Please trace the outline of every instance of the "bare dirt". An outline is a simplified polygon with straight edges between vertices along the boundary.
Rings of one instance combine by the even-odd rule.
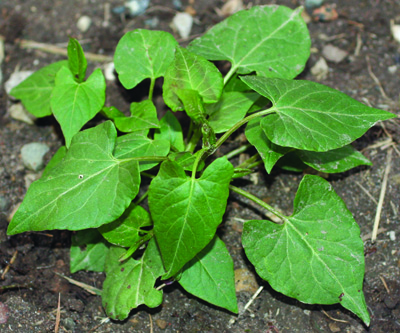
[[[18,251],[14,262],[0,283],[0,323],[7,314],[6,323],[0,325],[0,332],[54,332],[58,297],[61,297],[61,332],[234,332],[400,332],[400,232],[399,213],[400,191],[400,158],[399,153],[400,127],[398,119],[377,125],[354,144],[375,164],[371,167],[360,167],[344,174],[328,177],[338,194],[344,199],[360,226],[365,245],[366,267],[364,290],[372,320],[369,329],[353,315],[338,305],[329,306],[305,305],[273,291],[267,283],[257,278],[255,284],[238,292],[239,309],[243,308],[259,285],[265,287],[246,312],[238,316],[211,306],[189,295],[174,284],[164,289],[164,304],[156,309],[139,308],[124,322],[101,322],[105,315],[99,298],[68,282],[55,273],[60,273],[98,288],[102,286],[105,274],[88,272],[69,273],[69,249],[71,233],[66,231],[27,233],[10,237],[6,236],[7,218],[24,197],[27,177],[37,177],[23,166],[20,155],[22,145],[32,142],[44,142],[52,149],[46,156],[46,163],[62,143],[58,126],[52,118],[42,119],[31,125],[12,119],[8,111],[12,103],[1,85],[0,90],[0,194],[6,199],[7,205],[0,213],[0,276],[4,272],[13,255]],[[122,17],[113,13],[105,25],[104,9],[106,3],[112,8],[122,5],[125,1],[71,0],[42,1],[38,0],[2,0],[0,4],[0,34],[5,38],[5,58],[2,65],[3,83],[16,70],[35,70],[65,57],[45,51],[21,48],[21,40],[30,40],[65,47],[69,35],[79,39],[87,52],[112,56],[119,39],[126,31],[147,26],[149,19],[157,17],[159,21],[154,29],[170,31],[179,38],[170,26],[175,10],[171,1],[152,0],[146,14],[136,18]],[[309,70],[320,58],[323,47],[330,43],[350,53],[341,63],[328,62],[329,72],[320,82],[344,92],[361,102],[399,114],[400,60],[400,44],[393,39],[390,29],[390,20],[400,20],[400,2],[394,0],[334,1],[339,17],[331,22],[309,22],[313,51],[302,79],[318,80]],[[261,212],[244,200],[232,195],[220,233],[234,259],[239,278],[249,283],[249,277],[239,277],[239,273],[253,274],[253,267],[245,258],[240,241],[243,220],[261,218]],[[261,169],[252,179],[243,182],[244,188],[290,214],[294,195],[303,174],[275,171],[270,177]],[[216,13],[215,8],[221,8],[224,1],[182,0],[183,10],[190,4],[196,20],[190,37],[195,37],[222,19]],[[385,230],[379,234],[376,242],[372,244],[368,235],[372,229],[388,153],[393,145],[394,149],[380,224]],[[140,90],[126,91],[116,82],[108,82],[106,103],[126,110],[132,100],[140,100]],[[88,32],[82,33],[76,27],[77,21],[84,14],[93,20]],[[252,5],[278,3],[294,8],[305,3],[301,1],[252,1]],[[91,62],[90,67],[101,67],[103,63]],[[184,46],[189,40],[179,40]]]

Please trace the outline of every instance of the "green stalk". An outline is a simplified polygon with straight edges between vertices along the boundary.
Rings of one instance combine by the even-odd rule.
[[[136,200],[135,204],[138,205],[148,196],[149,192],[148,190],[137,200]]]
[[[148,99],[151,100],[152,100],[153,97],[153,93],[155,84],[155,79],[153,78],[151,78],[150,86],[149,90],[149,94]]]
[[[286,217],[280,213],[271,206],[266,203],[260,199],[246,191],[243,190],[232,185],[230,185],[229,188],[233,191],[251,200],[280,218],[284,221],[286,220]]]
[[[201,137],[202,133],[200,128],[196,127],[194,130],[189,142],[187,144],[185,150],[193,153],[197,145],[197,144]]]
[[[256,154],[252,156],[248,159],[246,160],[238,166],[236,167],[239,168],[247,168],[247,164],[248,165],[252,163],[257,160],[257,159],[259,156],[258,152],[257,154]]]
[[[224,81],[223,82],[225,87],[226,84],[235,73],[237,69],[237,67],[232,66],[227,74],[224,78]]]
[[[273,106],[272,108],[258,112],[247,117],[238,122],[231,128],[221,136],[215,145],[215,150],[216,150],[228,139],[230,135],[243,125],[250,121],[251,120],[261,116],[276,112]]]
[[[251,147],[251,144],[246,144],[232,151],[225,155],[228,160],[244,152],[245,151],[250,147]]]

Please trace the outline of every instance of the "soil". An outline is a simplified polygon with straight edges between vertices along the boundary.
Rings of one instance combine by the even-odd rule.
[[[354,144],[373,162],[373,167],[360,167],[340,175],[332,175],[328,177],[337,192],[344,200],[360,226],[362,236],[365,241],[366,269],[364,289],[372,324],[368,328],[356,317],[338,305],[329,306],[307,305],[286,297],[272,290],[267,283],[257,278],[254,285],[236,293],[241,311],[259,286],[265,287],[246,312],[238,316],[207,304],[187,294],[175,284],[164,288],[165,297],[162,306],[150,310],[144,307],[133,311],[128,319],[122,322],[112,321],[101,322],[105,316],[99,298],[68,282],[55,273],[63,274],[100,289],[105,275],[101,273],[85,272],[69,273],[69,249],[71,232],[61,231],[22,234],[10,237],[5,234],[9,216],[23,198],[26,191],[26,179],[39,176],[25,169],[21,161],[20,150],[25,143],[44,142],[52,149],[46,156],[46,163],[62,143],[58,126],[51,117],[39,120],[32,126],[11,118],[8,111],[12,103],[1,85],[0,91],[0,193],[8,203],[0,214],[0,266],[4,279],[0,281],[0,323],[0,332],[43,332],[54,331],[59,294],[61,299],[61,332],[315,332],[400,332],[400,225],[399,221],[400,183],[400,158],[399,153],[400,127],[398,119],[378,124]],[[399,114],[400,60],[400,44],[393,39],[390,29],[390,20],[399,20],[400,2],[394,0],[334,1],[339,17],[331,22],[309,22],[313,51],[302,79],[316,80],[309,70],[321,56],[322,49],[328,42],[350,53],[341,63],[329,62],[329,74],[320,82],[344,92],[364,103]],[[5,38],[5,57],[2,67],[4,83],[15,70],[34,70],[65,57],[40,50],[21,48],[20,39],[64,46],[71,35],[83,42],[85,51],[112,56],[119,39],[127,31],[145,26],[151,18],[158,18],[156,29],[169,31],[179,38],[170,26],[175,10],[171,1],[152,0],[146,13],[136,18],[123,17],[112,13],[107,25],[104,18],[105,1],[91,0],[3,0],[0,4],[0,34]],[[290,213],[296,189],[303,174],[275,171],[269,176],[261,169],[250,180],[241,182],[245,189],[259,196],[286,213]],[[262,218],[261,212],[248,202],[232,195],[220,233],[234,259],[236,269],[252,276],[254,269],[246,259],[240,244],[243,220]],[[190,37],[195,37],[222,19],[216,13],[215,8],[221,8],[224,1],[194,0],[182,0],[184,10],[190,3],[195,12],[195,23]],[[379,234],[376,242],[372,244],[368,235],[372,229],[384,172],[387,165],[388,141],[395,146],[380,223],[384,231]],[[107,103],[128,111],[129,102],[140,98],[140,90],[126,91],[116,82],[109,81],[107,88]],[[76,22],[83,14],[93,19],[89,30],[83,34],[77,29]],[[252,1],[252,5],[278,3],[294,8],[305,3],[295,0],[280,1]],[[122,5],[125,1],[109,0],[110,9]],[[16,259],[6,274],[6,267],[16,252]],[[89,70],[104,65],[98,62],[91,62]],[[184,46],[189,40],[179,40]]]

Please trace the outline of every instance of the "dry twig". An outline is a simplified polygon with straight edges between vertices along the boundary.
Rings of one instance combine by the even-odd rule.
[[[370,75],[373,80],[378,86],[381,93],[381,94],[385,99],[390,100],[390,99],[386,94],[379,80],[372,71],[371,67],[370,62],[369,56],[366,56],[368,71]]]
[[[1,275],[1,279],[4,280],[5,278],[5,276],[9,270],[11,266],[15,261],[17,257],[18,251],[16,250],[13,255],[9,262],[4,270],[3,274]]]
[[[55,333],[58,333],[59,329],[60,320],[61,314],[61,308],[60,303],[61,295],[59,292],[58,304],[56,316],[55,331]]]
[[[22,39],[19,42],[20,47],[26,49],[37,49],[48,53],[62,55],[67,56],[67,49],[50,44],[42,43],[30,40],[26,40]],[[85,56],[88,60],[96,62],[110,62],[114,59],[110,56],[85,52]]]
[[[263,290],[264,286],[261,286],[255,293],[248,302],[245,306],[242,313],[244,313],[250,306],[256,298],[261,292]]]
[[[56,272],[54,273],[61,277],[62,277],[71,283],[82,288],[88,292],[94,295],[101,295],[101,290],[97,288],[86,284],[75,280],[65,276]]]
[[[337,322],[345,323],[349,323],[348,321],[344,320],[342,320],[334,318],[328,314],[325,310],[321,309],[322,313],[323,313],[330,319]]]
[[[392,157],[393,148],[388,151],[386,162],[386,166],[384,175],[379,199],[378,203],[377,208],[374,224],[371,239],[371,243],[375,242],[377,235],[377,231],[378,231],[381,214],[384,200],[387,186],[389,172],[390,172]]]
[[[379,276],[388,294],[390,294],[390,289],[389,289],[387,284],[383,276],[381,275]]]

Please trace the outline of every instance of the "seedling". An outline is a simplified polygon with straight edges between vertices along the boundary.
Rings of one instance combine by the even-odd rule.
[[[80,270],[106,271],[106,278],[102,291],[103,304],[109,318],[124,320],[140,303],[155,308],[162,303],[163,292],[159,286],[166,281],[176,281],[188,292],[210,303],[237,313],[233,263],[224,243],[215,232],[222,222],[230,191],[243,195],[279,217],[282,223],[256,219],[245,222],[242,237],[245,252],[258,274],[276,290],[305,303],[340,304],[356,314],[368,325],[370,321],[362,290],[364,271],[363,244],[358,226],[344,203],[325,179],[306,174],[298,187],[292,216],[286,216],[253,195],[233,185],[234,179],[248,175],[262,162],[268,174],[278,161],[284,169],[290,160],[326,173],[343,172],[360,165],[371,165],[370,161],[352,147],[351,142],[360,137],[378,121],[393,118],[394,114],[366,106],[338,91],[314,82],[293,80],[304,68],[310,52],[310,39],[307,27],[300,15],[301,9],[293,10],[283,6],[264,6],[237,13],[218,24],[183,49],[168,32],[137,29],[125,34],[118,44],[114,59],[116,71],[124,88],[131,89],[147,78],[150,82],[148,99],[131,104],[129,117],[112,106],[105,106],[105,80],[99,68],[86,79],[86,59],[79,43],[71,38],[68,48],[68,61],[57,62],[38,71],[12,91],[13,96],[21,99],[28,110],[38,118],[53,114],[61,126],[66,141],[46,167],[41,178],[32,184],[8,228],[8,234],[54,229],[76,230],[71,247],[71,273]],[[223,157],[215,158],[215,152],[244,125],[248,145],[234,150]],[[163,98],[170,109],[160,121],[152,100],[155,80],[164,77]],[[240,165],[234,165],[228,160],[253,145],[258,153]],[[82,127],[99,112],[109,119],[92,128],[81,131]],[[175,112],[184,112],[191,120],[190,127],[183,132]],[[231,68],[224,77],[211,61],[230,61]],[[139,193],[142,177],[152,177],[150,185]],[[148,197],[148,211],[140,204]]]

